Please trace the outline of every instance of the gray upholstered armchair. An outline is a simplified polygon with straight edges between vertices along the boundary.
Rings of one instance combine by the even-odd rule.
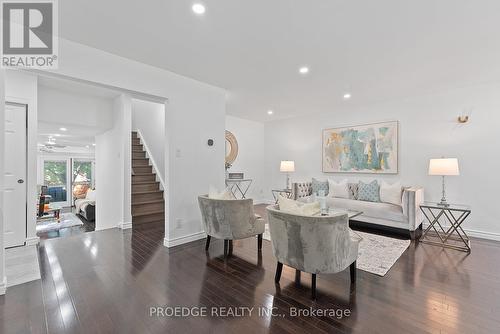
[[[211,237],[224,240],[224,257],[232,253],[232,240],[243,239],[258,235],[258,250],[260,251],[262,247],[262,235],[265,230],[265,223],[262,218],[254,214],[253,203],[253,199],[211,199],[204,195],[198,197],[199,206],[201,211],[202,219],[207,234],[206,249],[207,251],[209,248]]]
[[[327,216],[307,216],[292,214],[280,211],[276,206],[268,206],[269,225],[274,254],[278,261],[275,278],[275,282],[279,284],[283,264],[287,265],[296,269],[296,279],[300,276],[300,272],[312,273],[312,298],[316,298],[316,274],[325,273],[338,273],[350,266],[351,283],[355,283],[356,277],[356,262],[358,255],[358,245],[361,239],[350,230],[347,214]]]

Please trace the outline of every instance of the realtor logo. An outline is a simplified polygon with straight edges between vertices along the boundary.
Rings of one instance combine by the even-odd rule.
[[[1,67],[6,68],[18,67],[31,68],[53,69],[57,68],[57,2],[54,0],[36,0],[26,1],[4,0],[0,3],[2,3],[2,58]]]

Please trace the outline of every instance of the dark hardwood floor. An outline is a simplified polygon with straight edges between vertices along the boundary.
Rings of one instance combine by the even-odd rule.
[[[295,270],[284,266],[279,288],[274,283],[276,261],[273,256],[270,242],[264,240],[262,254],[257,254],[257,241],[253,238],[234,242],[233,256],[223,260],[223,241],[213,239],[207,254],[204,240],[169,249],[163,247],[163,227],[152,225],[124,231],[114,229],[43,241],[38,245],[42,280],[9,288],[5,296],[0,297],[0,333],[273,333],[495,333],[500,327],[500,243],[473,239],[471,254],[420,244],[412,244],[384,278],[358,270],[356,290],[350,291],[349,269],[336,275],[317,275],[317,301],[310,300],[310,275],[302,274],[302,285],[294,284]],[[205,317],[165,318],[149,317],[151,306],[219,306],[276,308],[274,312],[280,316],[259,316],[256,309],[250,317]],[[291,316],[292,308],[304,310],[349,310],[351,315],[340,318],[332,316]]]

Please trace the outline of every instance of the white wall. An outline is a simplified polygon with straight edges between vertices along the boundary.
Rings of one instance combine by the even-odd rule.
[[[130,150],[131,105],[130,96],[122,95],[115,99],[113,105],[113,128],[100,135],[96,136],[96,191],[97,195],[96,202],[96,230],[100,230],[122,226],[127,223],[131,223],[131,176],[130,167],[131,163]]]
[[[132,129],[140,131],[145,141],[157,168],[156,172],[160,175],[161,180],[165,180],[164,174],[165,170],[165,105],[163,104],[136,99],[132,99]]]
[[[3,188],[4,178],[0,176],[0,295],[5,294],[6,290],[5,262],[4,235],[4,219]],[[4,138],[5,134],[4,130],[5,110],[4,106],[5,104],[5,71],[2,69],[0,69],[0,157],[4,157]],[[0,175],[4,175],[4,168],[3,163],[0,163]]]
[[[36,204],[37,200],[36,196],[37,192],[37,141],[38,105],[37,101],[38,95],[37,76],[33,74],[14,70],[7,70],[5,73],[5,89],[6,101],[28,104],[27,156],[27,214],[27,233],[26,242],[29,244],[37,243],[39,238],[36,235]],[[31,169],[29,166],[33,166]]]
[[[57,123],[67,125],[72,125],[102,129],[110,129],[112,125],[112,110],[113,102],[112,98],[108,98],[79,94],[50,87],[39,85],[38,90],[38,121],[52,123]]]
[[[292,177],[293,180],[307,180],[312,177],[355,180],[377,178],[391,181],[400,180],[406,185],[419,185],[425,187],[426,200],[438,201],[440,197],[441,178],[427,175],[428,162],[430,158],[443,156],[460,158],[461,176],[447,178],[448,198],[450,202],[468,204],[472,206],[472,215],[463,227],[485,237],[500,238],[500,227],[498,223],[497,196],[497,189],[500,184],[500,157],[496,146],[500,121],[500,83],[466,88],[396,101],[355,108],[346,103],[345,109],[337,110],[327,113],[272,122],[265,125],[266,159],[266,170],[269,176],[268,183],[270,187],[282,185],[283,177],[279,172],[279,161],[285,159],[295,160],[296,170]],[[326,128],[346,126],[398,119],[400,123],[399,158],[399,175],[322,174],[321,170],[322,148],[322,130]],[[473,108],[470,123],[460,126],[456,120],[457,116]]]
[[[256,204],[269,197],[264,191],[269,191],[266,182],[264,160],[265,153],[264,140],[264,124],[259,122],[251,121],[232,116],[226,116],[226,129],[232,132],[235,136],[238,142],[239,153],[229,172],[245,172],[245,178],[253,179],[253,182],[246,198],[252,198]]]

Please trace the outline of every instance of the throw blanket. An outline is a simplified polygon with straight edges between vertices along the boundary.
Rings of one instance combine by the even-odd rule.
[[[76,214],[77,213],[81,212],[80,211],[85,209],[89,204],[94,205],[95,205],[95,201],[86,199],[79,199],[75,201]]]

